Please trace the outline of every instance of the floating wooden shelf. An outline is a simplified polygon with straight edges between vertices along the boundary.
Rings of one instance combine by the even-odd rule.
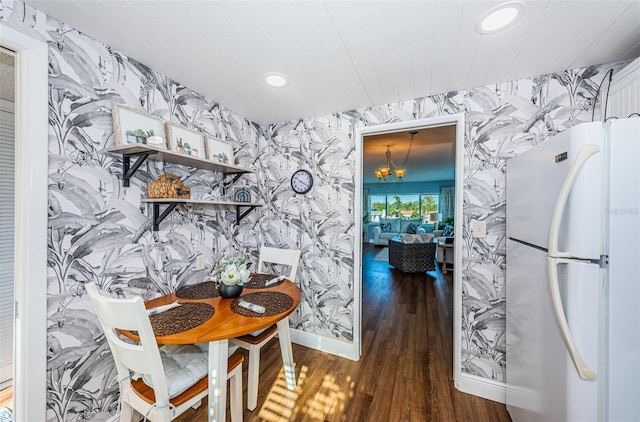
[[[214,206],[232,206],[236,208],[236,216],[237,214],[236,224],[237,224],[256,207],[262,207],[264,204],[243,202],[206,200],[167,198],[154,198],[150,199],[142,199],[141,202],[153,204],[153,231],[159,231],[159,225],[178,204],[194,204]],[[160,204],[166,204],[167,206],[161,213],[160,209]],[[241,208],[249,208],[247,209],[241,212]]]
[[[252,173],[255,171],[245,168],[221,163],[197,157],[190,156],[143,144],[131,144],[107,149],[108,152],[117,153],[121,153],[123,157],[124,172],[123,177],[123,186],[128,187],[130,179],[137,170],[143,163],[147,159],[213,171],[225,174],[237,174]],[[140,157],[133,163],[131,163],[131,157]]]
[[[242,174],[255,172],[253,170],[186,155],[169,151],[165,149],[143,144],[131,144],[107,149],[108,152],[123,154],[123,186],[128,188],[131,178],[146,159],[197,168],[225,174],[235,174],[232,181],[223,185],[225,189],[237,181]],[[236,225],[255,208],[264,204],[227,201],[199,200],[167,198],[142,199],[141,203],[151,203],[153,207],[153,231],[159,231],[159,225],[178,204],[197,204],[215,206],[235,206],[237,216]],[[168,206],[161,212],[160,208],[161,203]],[[132,163],[131,158],[139,157]],[[241,208],[248,208],[242,212]]]

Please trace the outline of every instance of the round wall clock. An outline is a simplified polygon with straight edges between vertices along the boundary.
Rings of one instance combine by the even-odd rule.
[[[313,185],[313,178],[311,173],[308,170],[300,169],[293,173],[291,180],[291,186],[294,192],[301,194],[305,194],[309,192]]]

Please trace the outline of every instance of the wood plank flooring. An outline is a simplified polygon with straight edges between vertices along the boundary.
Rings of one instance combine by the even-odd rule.
[[[245,421],[476,421],[506,422],[511,421],[504,405],[459,392],[453,385],[452,316],[453,312],[452,283],[453,270],[445,276],[439,271],[426,274],[404,274],[392,268],[385,262],[377,262],[372,259],[381,248],[373,245],[363,245],[363,331],[362,358],[356,362],[293,344],[298,385],[294,392],[287,390],[281,363],[279,344],[276,338],[262,349],[258,406],[252,413],[246,409],[247,360],[243,366],[244,416]],[[206,421],[206,401],[199,409],[187,411],[177,421]]]

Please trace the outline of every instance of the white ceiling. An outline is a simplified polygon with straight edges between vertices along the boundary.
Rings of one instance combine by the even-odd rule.
[[[481,36],[474,29],[477,20],[485,12],[501,2],[477,0],[455,1],[164,1],[25,0],[31,5],[164,74],[259,124],[268,124],[411,99],[556,71],[640,56],[640,1],[583,1],[525,1],[525,14],[515,25],[500,33]],[[264,85],[263,76],[271,71],[289,75],[290,85],[282,90]]]
[[[477,0],[451,1],[265,1],[25,0],[32,6],[143,63],[249,119],[262,125],[389,103],[533,76],[546,73],[640,56],[640,0],[576,0],[524,1],[525,13],[518,22],[503,32],[481,36],[474,31],[479,16],[502,2]],[[454,143],[413,151],[404,181],[453,179]],[[387,143],[397,141],[381,140],[374,154],[365,146],[363,170],[365,183],[377,181],[372,171],[383,163]],[[271,72],[285,73],[290,79],[289,86],[280,89],[269,87],[263,81],[264,75]],[[392,147],[392,157],[399,165],[402,161]],[[406,146],[397,145],[398,151],[406,151]]]
[[[455,147],[456,125],[449,125],[416,130],[418,133],[414,135],[410,153],[405,167],[406,171],[403,182],[446,181],[455,180]],[[407,155],[411,138],[410,129],[399,132],[368,136],[364,136],[363,149],[363,183],[374,183],[379,182],[373,172],[378,168],[386,164],[386,150],[389,145],[391,153],[391,159],[397,167],[401,167]],[[393,175],[388,182],[398,182],[397,178]],[[391,170],[395,169],[392,163]]]

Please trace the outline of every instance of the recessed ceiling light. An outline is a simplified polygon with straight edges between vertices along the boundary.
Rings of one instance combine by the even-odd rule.
[[[492,9],[483,15],[476,25],[476,31],[480,34],[489,34],[501,31],[514,24],[522,15],[524,11],[524,4],[519,1],[504,3]]]
[[[277,73],[270,73],[266,75],[265,76],[265,80],[267,84],[273,87],[281,88],[287,86],[288,84],[288,79],[284,75]]]

